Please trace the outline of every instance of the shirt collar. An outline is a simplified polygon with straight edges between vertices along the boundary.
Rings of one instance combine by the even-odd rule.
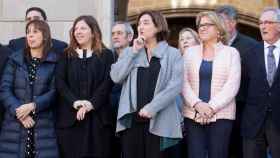
[[[268,42],[264,41],[264,47],[267,48],[272,45],[273,45],[277,48],[280,48],[280,39],[278,39],[275,43],[271,44],[267,43]]]
[[[228,41],[228,45],[232,45],[237,36],[237,32],[236,30],[233,34],[232,38]]]
[[[83,49],[76,48],[76,52],[77,52],[79,58],[83,58]],[[86,50],[86,58],[88,58],[92,56],[93,55],[93,51],[91,50]]]

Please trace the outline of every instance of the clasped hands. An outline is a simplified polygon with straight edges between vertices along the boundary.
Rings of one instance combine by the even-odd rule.
[[[202,102],[197,102],[199,103],[195,104],[194,109],[196,110],[196,114],[194,120],[196,122],[202,124],[200,125],[205,125],[210,123],[211,118],[213,117],[215,113],[213,109],[212,109],[208,103]]]
[[[73,107],[77,110],[78,110],[76,115],[76,119],[79,121],[83,120],[85,117],[86,113],[94,109],[92,103],[90,101],[86,100],[78,100],[74,102]]]
[[[35,112],[36,105],[34,105],[36,104],[32,102],[30,103],[24,104],[20,106],[17,108],[16,109],[16,116],[17,118],[22,124],[25,128],[32,128],[35,124],[35,122],[33,118],[29,115],[31,112]]]

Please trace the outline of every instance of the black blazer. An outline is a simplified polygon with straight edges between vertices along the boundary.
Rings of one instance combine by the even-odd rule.
[[[2,78],[2,75],[5,65],[10,54],[12,54],[12,52],[9,48],[5,47],[0,44],[0,78]],[[0,127],[1,129],[1,124],[3,120],[4,114],[5,111],[3,105],[2,107],[2,102],[0,105]]]
[[[261,44],[255,40],[254,39],[250,37],[245,35],[238,32],[236,37],[231,46],[235,48],[239,51],[241,59],[241,63],[242,61],[242,60],[247,53],[251,52],[254,47],[258,44]],[[244,88],[240,87],[239,91],[236,97],[236,100],[239,101],[245,102],[245,99],[243,89]],[[239,109],[243,107],[237,107]],[[240,77],[242,78],[242,76]],[[242,83],[242,79],[241,80]]]
[[[8,47],[14,51],[16,52],[17,51],[24,48],[26,43],[26,38],[24,37],[20,37],[22,38],[13,39],[9,41]],[[52,48],[54,52],[58,53],[62,53],[67,46],[68,45],[64,42],[59,40],[53,39],[52,40],[53,47]]]
[[[280,129],[280,116],[279,118],[280,110],[280,64],[278,67],[272,86],[270,87],[267,81],[266,74],[265,62],[264,53],[264,47],[263,43],[254,47],[253,51],[249,52],[243,59],[244,60],[243,65],[244,71],[242,72],[244,76],[244,81],[242,84],[246,91],[246,104],[243,110],[241,130],[244,137],[255,137],[260,128],[263,124],[267,113],[267,109],[269,105],[272,109],[272,121],[276,128]]]
[[[80,83],[78,75],[79,75],[79,71],[78,66],[80,66],[80,60],[78,60],[78,57],[69,57],[64,53],[57,65],[56,72],[56,87],[59,94],[59,106],[57,106],[57,120],[56,124],[58,128],[63,128],[72,126],[75,122],[76,118],[76,110],[72,106],[75,101],[81,99],[80,95],[84,89],[80,89]],[[85,99],[88,100],[93,104],[96,113],[99,117],[101,121],[104,125],[109,125],[113,126],[113,111],[111,105],[110,94],[112,89],[113,83],[109,76],[111,64],[113,63],[113,56],[111,51],[107,49],[104,49],[102,55],[98,57],[94,53],[94,57],[91,58],[91,62],[87,65],[89,68],[88,78],[93,79],[93,82],[87,84],[88,89],[87,91],[92,95]]]

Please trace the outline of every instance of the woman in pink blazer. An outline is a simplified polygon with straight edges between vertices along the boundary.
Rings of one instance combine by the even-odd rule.
[[[185,118],[185,127],[187,131],[188,157],[195,158],[224,158],[228,157],[228,150],[229,140],[232,128],[233,121],[235,118],[235,97],[239,89],[241,69],[239,53],[236,49],[225,45],[227,42],[227,36],[222,19],[219,18],[215,12],[202,12],[197,15],[196,24],[198,28],[198,33],[201,41],[200,45],[188,48],[186,53],[184,55],[184,78],[183,95],[185,104],[183,108],[183,114]]]

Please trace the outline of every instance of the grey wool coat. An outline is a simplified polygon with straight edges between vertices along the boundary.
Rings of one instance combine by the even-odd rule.
[[[152,101],[144,106],[144,109],[148,111],[152,116],[150,123],[149,132],[155,135],[166,138],[181,138],[182,134],[180,126],[180,113],[176,105],[176,96],[178,96],[181,90],[183,81],[183,62],[180,54],[178,50],[168,45],[165,41],[160,41],[152,51],[152,55],[160,59],[161,68],[158,77],[154,94]],[[122,84],[122,90],[120,99],[118,112],[116,132],[122,131],[130,127],[132,118],[130,114],[136,111],[137,107],[137,71],[139,67],[148,67],[149,63],[147,59],[145,49],[140,49],[138,53],[133,53],[131,47],[124,50],[116,63],[112,65],[110,74],[113,82]]]

